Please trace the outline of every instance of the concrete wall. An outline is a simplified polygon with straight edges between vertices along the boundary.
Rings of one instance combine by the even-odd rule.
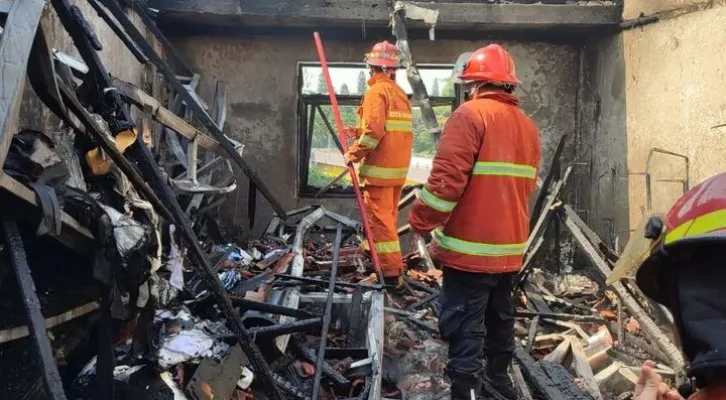
[[[246,144],[247,158],[287,209],[309,204],[311,200],[297,198],[298,154],[298,131],[296,111],[296,63],[300,61],[318,61],[311,37],[183,37],[175,39],[177,46],[181,48],[202,78],[199,90],[204,98],[210,99],[214,92],[214,81],[223,80],[228,84],[228,114],[226,133]],[[541,125],[543,140],[543,158],[545,166],[549,164],[552,154],[562,134],[574,132],[577,88],[577,50],[569,46],[540,43],[512,43],[505,43],[517,62],[517,72],[524,83],[519,93],[522,97],[524,109]],[[410,45],[418,63],[453,63],[460,54],[480,47],[487,42],[451,41],[429,42],[415,41]],[[328,61],[359,62],[377,37],[365,42],[338,42],[330,40],[325,43]],[[247,187],[245,182],[240,188],[240,195],[233,195],[231,200],[221,208],[219,220],[228,227],[246,225]],[[354,215],[354,201],[350,199],[326,199],[320,202],[330,209],[348,215]],[[270,206],[258,197],[258,225],[265,225],[271,214]],[[571,142],[566,153],[569,160],[574,159],[574,146]]]
[[[132,55],[114,33],[98,15],[88,2],[83,0],[72,0],[71,2],[79,7],[94,30],[104,49],[99,54],[110,74],[135,84],[145,86],[147,90],[152,91],[149,86],[152,74],[144,74],[145,69]],[[48,133],[57,128],[57,119],[40,101],[32,90],[31,85],[27,82],[20,114],[20,127],[25,128],[42,130]],[[56,49],[73,55],[80,59],[71,39],[52,8],[49,4],[44,13],[43,19],[48,30],[46,36],[51,46]],[[143,24],[135,13],[128,12],[136,27],[143,28]],[[155,44],[158,52],[159,47],[152,35],[143,30],[148,40]]]
[[[726,56],[719,51],[726,43],[726,9],[721,2],[628,0],[625,4],[625,18],[658,13],[665,17],[661,21],[593,42],[585,47],[588,97],[584,108],[590,117],[585,118],[593,139],[593,178],[615,169],[615,185],[610,187],[606,176],[600,186],[593,182],[593,194],[596,200],[592,208],[599,220],[614,219],[623,240],[647,213],[666,211],[683,192],[682,183],[673,181],[688,177],[691,187],[715,174],[726,170],[726,155],[725,127],[715,127],[726,122],[726,101],[722,89],[726,84]],[[685,161],[677,156],[653,152],[655,148],[687,156],[690,162],[690,169],[686,175]],[[649,171],[651,175],[650,207],[645,175],[648,157],[652,153]]]
[[[624,54],[622,46],[622,35],[617,35],[596,40],[582,47],[582,65],[584,77],[581,84],[582,100],[580,104],[579,129],[581,137],[583,158],[588,164],[589,191],[585,193],[587,206],[585,212],[581,209],[580,214],[593,229],[611,246],[615,244],[615,238],[619,236],[621,244],[626,239],[629,231],[628,205],[628,152],[626,131],[625,72]]]

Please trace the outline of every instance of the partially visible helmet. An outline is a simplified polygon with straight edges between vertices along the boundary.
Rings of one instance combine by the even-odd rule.
[[[642,246],[638,246],[646,251],[639,257],[630,257],[632,265],[617,265],[607,282],[613,282],[629,275],[633,270],[637,270],[636,281],[638,285],[645,294],[657,302],[668,305],[668,298],[661,285],[660,277],[673,271],[668,270],[674,266],[670,262],[694,249],[700,250],[704,245],[715,244],[722,246],[726,243],[726,172],[711,178],[691,189],[682,196],[664,217],[652,216],[640,231],[636,231],[634,235],[643,235],[650,242],[646,249]],[[630,241],[640,239],[636,237]]]
[[[495,84],[516,86],[521,83],[516,76],[514,61],[508,52],[499,45],[493,44],[479,49],[471,54],[459,77],[461,81],[469,83],[474,82],[483,82]]]
[[[395,45],[387,41],[382,41],[374,45],[370,53],[365,54],[365,61],[368,65],[387,68],[398,68],[400,67],[398,51]]]

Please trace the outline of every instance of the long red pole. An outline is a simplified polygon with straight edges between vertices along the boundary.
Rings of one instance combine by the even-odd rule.
[[[333,112],[338,133],[343,150],[347,151],[348,146],[344,133],[344,127],[335,92],[330,75],[325,55],[323,45],[319,33],[315,32],[314,37],[318,55],[320,60],[323,75],[327,86]],[[372,261],[380,282],[383,283],[383,275],[380,263],[371,232],[369,219],[363,201],[356,172],[351,162],[347,167],[352,180],[352,184],[356,199],[360,212],[362,223],[369,248]]]

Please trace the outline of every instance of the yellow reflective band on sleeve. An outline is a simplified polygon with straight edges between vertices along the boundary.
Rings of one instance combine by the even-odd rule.
[[[369,149],[374,149],[378,146],[379,142],[380,141],[368,135],[362,135],[359,139],[359,143],[364,147],[368,148]]]
[[[534,179],[536,178],[537,170],[535,167],[529,165],[509,163],[507,162],[492,162],[480,161],[476,163],[472,172],[473,175],[507,176]]]
[[[439,229],[434,231],[434,237],[438,244],[445,249],[469,255],[478,256],[500,257],[503,256],[519,256],[525,254],[526,243],[510,244],[493,244],[470,242],[447,236]]]
[[[408,169],[407,167],[399,168],[391,168],[368,165],[362,164],[359,169],[360,174],[364,176],[375,178],[388,179],[404,179],[407,177]]]
[[[420,193],[420,198],[423,203],[436,210],[442,212],[447,213],[452,211],[456,207],[457,203],[452,201],[448,201],[440,198],[433,194],[428,189],[424,188]]]
[[[693,236],[702,235],[714,231],[722,229],[726,229],[726,209],[721,209],[703,215],[688,221],[675,228],[665,235],[664,244],[669,244],[680,239],[684,239]]]
[[[378,254],[384,254],[400,252],[400,245],[398,240],[393,241],[385,242],[379,242],[375,243],[376,250]]]
[[[395,120],[389,119],[386,123],[385,127],[387,131],[399,131],[412,132],[413,126],[412,121],[400,120]]]

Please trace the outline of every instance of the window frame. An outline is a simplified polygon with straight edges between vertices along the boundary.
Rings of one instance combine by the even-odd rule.
[[[303,70],[307,67],[321,67],[320,62],[298,62],[297,69],[297,147],[298,177],[297,193],[299,198],[315,198],[321,188],[308,185],[309,170],[312,146],[312,136],[318,111],[323,115],[323,122],[327,119],[322,112],[322,107],[331,105],[329,94],[303,94]],[[432,107],[436,107],[450,105],[452,112],[458,105],[459,90],[458,85],[454,84],[454,95],[450,97],[446,96],[429,97]],[[363,95],[335,95],[339,106],[359,106],[363,100]],[[351,187],[344,189],[330,189],[318,198],[351,198],[355,196]],[[338,67],[351,68],[366,68],[366,64],[359,62],[329,62],[328,66],[332,68]],[[454,69],[454,64],[421,64],[417,66],[419,70],[434,69]],[[337,145],[340,139],[327,128]],[[327,120],[333,131],[336,129],[334,120]],[[408,95],[414,108],[419,106],[413,105],[413,95]]]

